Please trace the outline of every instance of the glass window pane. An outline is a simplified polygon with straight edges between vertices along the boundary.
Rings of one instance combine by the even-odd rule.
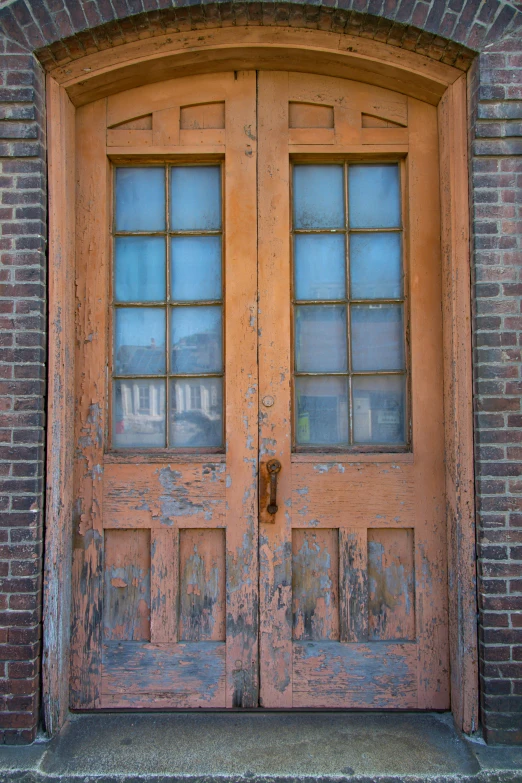
[[[116,231],[158,231],[165,230],[165,169],[156,167],[138,168],[125,168],[116,168]]]
[[[171,295],[173,300],[182,301],[190,301],[220,299],[222,287],[221,276],[222,269],[221,260],[221,236],[185,236],[171,238],[171,262],[172,266],[171,281]]]
[[[165,310],[158,308],[118,308],[115,312],[115,340],[114,369],[116,375],[141,375],[160,374],[165,372]]]
[[[203,306],[201,307],[174,307],[171,312],[171,340],[172,354],[171,373],[209,373],[222,371],[222,308],[218,306]]]
[[[354,371],[399,370],[404,369],[403,305],[372,305],[366,306],[358,305],[351,308],[352,358],[352,367]]]
[[[402,444],[406,443],[405,428],[405,378],[401,376],[354,376],[352,380],[353,398],[353,417],[354,443],[371,443]]]
[[[335,378],[331,377],[299,377],[295,379],[297,420],[296,433],[296,442],[300,445],[331,445],[348,444],[348,380],[344,377]]]
[[[293,167],[293,216],[295,228],[343,228],[345,224],[344,207],[343,166],[338,165],[298,165]]]
[[[350,227],[355,228],[390,227],[399,227],[401,223],[400,208],[399,173],[397,164],[386,164],[382,165],[371,164],[367,165],[350,165],[349,170],[349,215]]]
[[[112,412],[113,428],[113,446],[117,448],[140,448],[151,447],[160,448],[165,447],[165,381],[138,379],[134,380],[113,381],[113,408]]]
[[[178,166],[171,169],[171,229],[176,230],[217,230],[221,228],[221,171],[219,166],[205,166],[183,167]]]
[[[351,294],[354,299],[393,298],[401,298],[402,291],[401,237],[399,233],[364,233],[362,234],[352,234],[350,238],[350,272]]]
[[[294,255],[295,297],[299,300],[312,300],[316,299],[329,300],[341,299],[345,297],[345,236],[341,234],[328,235],[322,234],[300,234],[294,236]]]
[[[295,366],[297,372],[341,372],[347,370],[346,308],[344,305],[313,305],[295,307]]]
[[[170,381],[171,410],[170,445],[174,447],[221,447],[223,440],[223,419],[222,378],[201,378],[189,379],[183,378]]]
[[[166,295],[165,262],[165,240],[160,237],[116,237],[115,242],[115,301],[122,302],[143,302],[164,300]]]

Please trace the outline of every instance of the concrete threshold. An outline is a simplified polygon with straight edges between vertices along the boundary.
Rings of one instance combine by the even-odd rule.
[[[463,738],[454,729],[451,715],[432,713],[360,713],[322,712],[260,713],[122,713],[74,715],[56,739],[36,743],[29,747],[0,747],[0,780],[6,782],[41,783],[92,783],[243,783],[338,783],[345,781],[352,783],[421,783],[501,783],[522,780],[522,747],[489,747]]]

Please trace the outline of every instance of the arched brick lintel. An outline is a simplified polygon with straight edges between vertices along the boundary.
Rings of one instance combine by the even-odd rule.
[[[414,51],[445,63],[466,69],[475,52],[515,31],[522,23],[522,10],[519,3],[500,0],[456,0],[452,3],[430,0],[324,0],[309,5],[297,2],[275,2],[271,0],[247,2],[226,2],[182,0],[176,4],[168,0],[93,0],[7,0],[0,9],[0,28],[6,36],[26,50],[37,52],[40,60],[47,67],[52,67],[94,52],[144,38],[187,30],[234,25],[285,25],[327,30],[365,37]]]

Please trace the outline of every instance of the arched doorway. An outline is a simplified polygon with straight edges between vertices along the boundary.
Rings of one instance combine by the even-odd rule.
[[[77,110],[79,352],[76,355],[78,442],[81,450],[74,493],[80,510],[75,522],[73,579],[73,707],[448,707],[440,224],[437,114],[431,103],[377,86],[305,73],[242,70],[174,80],[104,97]],[[176,299],[174,288],[175,242],[186,238],[220,241],[224,260],[222,286],[211,298]],[[165,245],[163,297],[120,300],[116,244],[154,238]],[[175,181],[186,176],[219,177],[223,185],[220,219],[211,228],[174,223]],[[138,208],[136,225],[109,220],[112,209],[118,215],[118,179],[156,176],[159,191]],[[377,275],[363,271],[379,251],[364,251],[362,269],[367,288],[356,292],[356,244],[386,242],[390,288],[371,293]],[[206,307],[225,325],[176,333],[175,319],[188,308]],[[397,217],[365,218],[353,224],[361,182],[378,179],[368,201],[376,214],[383,198]],[[138,333],[146,310],[154,310],[165,341],[143,334],[122,342],[120,326],[134,309],[141,312],[126,334]],[[118,365],[138,348],[165,354],[158,372]],[[165,222],[155,227],[140,225],[143,211],[164,191]],[[222,364],[206,366],[196,336],[212,336],[214,358],[223,333]],[[327,193],[330,218],[320,219],[321,204],[310,207],[308,177],[314,193]],[[275,503],[265,469],[269,458],[280,460]],[[258,489],[261,555],[258,566]],[[313,257],[321,259],[319,269],[329,270],[321,279]]]

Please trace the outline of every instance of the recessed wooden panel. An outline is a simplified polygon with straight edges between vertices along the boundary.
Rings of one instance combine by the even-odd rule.
[[[361,123],[363,128],[395,128],[404,127],[402,124],[383,118],[363,113],[361,116]]]
[[[225,102],[220,102],[208,103],[189,106],[182,106],[180,112],[180,128],[183,130],[225,129]]]
[[[416,708],[418,704],[417,665],[417,645],[407,643],[357,644],[344,644],[336,642],[293,642],[293,706],[304,708],[365,708],[382,709],[386,708],[399,709]]]
[[[108,640],[123,640],[134,641],[150,639],[150,533],[146,530],[108,530],[105,534],[105,589],[104,612],[104,638]]]
[[[414,571],[413,550],[413,529],[374,529],[368,531],[368,572],[369,594],[368,608],[369,612],[368,623],[369,639],[376,640],[415,639]]]
[[[139,117],[120,123],[111,127],[115,129],[122,130],[152,130],[152,114],[148,114],[143,116]]]
[[[153,119],[152,114],[147,114],[111,126],[107,131],[107,146],[113,147],[116,146],[126,147],[149,146],[153,143],[152,125]]]
[[[206,641],[225,641],[225,586],[226,582],[225,555],[225,532],[221,529],[182,529],[180,533],[180,541],[179,550],[180,554],[179,625],[179,641],[201,642]]]
[[[292,530],[292,592],[293,636],[294,640],[337,640],[339,636],[339,566],[338,533],[337,529],[302,530]]]
[[[334,113],[333,106],[305,103],[289,102],[289,128],[334,128]]]
[[[184,708],[225,707],[225,644],[221,642],[208,642],[192,644],[154,645],[142,642],[132,642],[120,643],[112,641],[103,645],[101,698],[104,708]]]

